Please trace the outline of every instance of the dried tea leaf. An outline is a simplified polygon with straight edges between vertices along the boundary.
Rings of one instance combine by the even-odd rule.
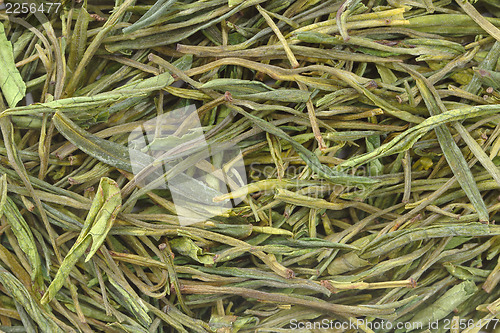
[[[16,237],[20,247],[26,255],[31,267],[31,278],[40,288],[42,285],[42,267],[41,262],[34,237],[30,228],[21,214],[15,203],[8,197],[4,206],[4,215],[6,220],[11,227],[13,232]]]
[[[18,279],[2,267],[0,267],[0,281],[9,293],[22,307],[33,321],[39,326],[42,331],[47,333],[56,332],[64,333],[65,331],[52,319],[50,315],[41,308],[35,299],[34,295],[31,294]]]
[[[198,262],[205,264],[213,264],[215,258],[213,254],[207,254],[198,246],[193,242],[193,240],[187,237],[181,237],[173,239],[169,242],[172,249],[181,254],[189,257],[193,259]]]
[[[429,323],[443,319],[451,313],[461,304],[474,295],[474,294],[478,289],[473,281],[465,281],[457,285],[456,285],[447,291],[430,305],[414,315],[411,320],[412,322],[421,324],[423,327],[427,327]],[[407,330],[408,333],[411,330]]]
[[[486,207],[468,164],[459,148],[455,142],[448,128],[444,125],[440,125],[435,128],[435,132],[442,150],[446,159],[456,178],[477,212],[479,217],[480,221],[489,222],[489,215]],[[446,112],[446,108],[440,99],[438,94],[434,87],[432,87],[428,81],[420,75],[413,72],[417,85],[421,93],[429,112],[434,115]]]
[[[20,100],[23,99],[26,93],[26,85],[15,65],[13,54],[12,44],[6,37],[3,23],[0,22],[0,88],[6,99],[9,107],[15,107]]]
[[[301,157],[313,171],[318,173],[321,176],[334,183],[345,184],[374,184],[378,181],[367,177],[354,176],[335,171],[321,163],[315,154],[298,143],[282,130],[269,123],[264,120],[249,113],[238,107],[238,111],[248,118],[260,128],[269,133],[277,136],[289,142]]]
[[[64,259],[56,275],[52,281],[47,291],[41,301],[43,305],[51,301],[62,287],[66,279],[69,275],[73,267],[91,244],[92,246],[84,261],[89,261],[102,244],[112,226],[118,212],[121,206],[121,198],[120,191],[115,181],[108,178],[102,178],[100,182],[98,190],[79,236]]]
[[[157,20],[167,13],[176,2],[178,0],[160,0],[155,3],[144,15],[130,26],[127,27],[122,30],[124,34],[131,33],[143,28],[147,27],[153,24]]]
[[[126,147],[111,141],[100,138],[92,134],[87,132],[78,126],[66,116],[58,110],[53,117],[53,121],[58,131],[77,147],[86,153],[102,162],[120,169],[132,172],[132,167],[129,155],[129,151]],[[142,154],[145,157],[136,159],[139,161],[149,161],[149,156],[137,151],[136,153],[138,156]]]

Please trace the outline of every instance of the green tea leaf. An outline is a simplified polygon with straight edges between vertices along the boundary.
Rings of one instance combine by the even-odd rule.
[[[15,107],[20,100],[23,99],[26,93],[26,86],[18,70],[15,65],[13,54],[12,44],[8,41],[6,37],[3,23],[0,22],[0,87],[8,103],[9,107]]]
[[[129,332],[274,332],[283,328],[328,317],[354,321],[365,318],[361,331],[370,332],[381,321],[433,325],[416,329],[430,331],[450,318],[450,327],[483,320],[463,332],[493,329],[485,323],[499,315],[500,239],[499,214],[500,164],[500,41],[500,13],[498,0],[279,0],[161,0],[63,1],[60,5],[37,1],[37,6],[5,1],[0,14],[0,77],[8,73],[7,85],[0,81],[0,262],[0,331]],[[175,112],[191,106],[192,115]]]
[[[2,267],[0,267],[0,281],[4,287],[8,292],[22,307],[40,328],[44,332],[48,333],[55,332],[62,333],[66,332],[51,318],[51,316],[42,309],[35,300],[35,298],[24,286],[18,279]]]
[[[444,125],[440,125],[435,128],[436,135],[445,157],[456,178],[477,212],[480,220],[485,222],[489,221],[489,215],[486,207],[468,164],[459,148],[455,142],[448,128]],[[434,87],[432,87],[428,81],[418,74],[410,72],[415,78],[417,85],[428,108],[431,115],[440,114],[447,111]]]
[[[4,211],[4,206],[6,202],[8,197],[7,194],[7,176],[8,175],[4,174],[0,177],[0,219],[3,215]]]
[[[318,173],[321,176],[334,183],[355,185],[356,184],[374,184],[378,181],[366,177],[354,176],[335,171],[321,163],[315,154],[294,140],[282,130],[260,118],[257,117],[247,112],[240,108],[236,109],[246,117],[250,119],[253,123],[266,132],[273,134],[289,142],[301,157],[313,171]]]
[[[500,73],[495,71],[485,69],[475,68],[474,67],[474,71],[482,83],[487,87],[491,87],[495,89],[499,89],[500,87]]]
[[[167,13],[171,9],[172,5],[178,0],[160,0],[155,2],[153,6],[138,20],[133,24],[131,26],[127,27],[122,30],[124,34],[131,33],[145,27],[152,25],[157,20]]]
[[[220,92],[224,92],[228,91],[232,94],[236,96],[243,94],[250,94],[266,92],[275,90],[270,87],[259,81],[253,81],[237,79],[214,79],[204,84],[199,88],[204,89],[212,89],[216,90]]]
[[[108,178],[102,178],[95,197],[82,229],[75,243],[67,254],[44,296],[41,301],[43,305],[51,301],[62,287],[66,279],[69,275],[73,267],[85,252],[92,242],[92,246],[85,260],[89,261],[102,244],[111,228],[117,213],[121,206],[121,198],[120,191],[115,181]]]
[[[4,215],[18,241],[20,247],[26,255],[31,267],[31,279],[40,286],[42,285],[41,262],[36,245],[35,240],[29,226],[26,222],[13,201],[8,196],[4,208]]]
[[[120,191],[116,182],[108,178],[105,177],[101,179],[99,186],[98,192],[92,203],[90,210],[81,233],[76,241],[81,241],[89,235],[92,237],[92,246],[86,257],[85,262],[89,261],[104,241],[109,231],[110,230],[122,203]]]
[[[250,94],[246,94],[236,95],[237,98],[242,99],[253,101],[274,101],[303,103],[307,102],[311,95],[309,92],[296,89],[277,89],[270,91],[266,92],[262,92]]]
[[[465,281],[457,285],[456,285],[447,291],[430,305],[414,315],[410,322],[416,323],[420,323],[424,328],[431,322],[441,320],[453,312],[456,307],[464,302],[472,296],[478,289],[473,281]],[[408,333],[411,330],[407,330]]]
[[[77,147],[89,155],[104,163],[129,172],[133,172],[130,160],[129,151],[126,147],[108,140],[102,139],[92,134],[87,132],[78,126],[66,116],[62,113],[58,111],[53,115],[53,121],[58,131]],[[137,150],[137,155],[144,155],[144,158],[136,158],[140,161],[148,161],[149,157]]]
[[[398,135],[393,139],[370,152],[359,156],[354,157],[340,164],[340,167],[352,167],[361,165],[381,157],[403,152],[410,148],[423,136],[429,131],[443,124],[472,118],[482,116],[492,115],[496,113],[500,112],[500,107],[496,105],[483,105],[479,106],[473,106],[450,110],[430,117],[423,122],[413,127]]]
[[[390,251],[413,242],[424,239],[441,238],[450,236],[457,237],[475,237],[499,235],[500,233],[500,228],[497,226],[481,224],[482,223],[468,223],[464,224],[450,224],[442,226],[431,226],[423,228],[416,228],[405,230],[401,230],[395,231],[375,239],[363,250],[363,254],[361,257],[365,259],[383,255]]]
[[[164,88],[174,82],[173,77],[167,72],[166,72],[147,79],[143,79],[131,82],[118,88],[113,90],[113,92],[126,94],[127,93],[132,94],[149,93],[153,91],[160,90]]]
[[[186,237],[179,237],[181,238],[176,238],[170,241],[170,244],[173,250],[174,250],[180,254],[187,256],[193,259],[198,262],[205,264],[214,264],[214,254],[204,254],[202,249],[193,242],[190,238]]]
[[[134,314],[146,327],[150,325],[152,320],[148,313],[148,309],[146,305],[142,299],[132,296],[127,290],[111,277],[110,276],[109,281],[116,289],[123,298],[126,304],[131,310]]]

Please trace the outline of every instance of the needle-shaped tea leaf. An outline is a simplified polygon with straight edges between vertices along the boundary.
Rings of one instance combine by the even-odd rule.
[[[31,267],[31,278],[40,288],[42,285],[42,270],[41,262],[34,237],[29,226],[21,214],[15,203],[8,196],[4,208],[4,215],[6,220],[12,229],[13,232],[16,237],[20,247],[26,255]]]
[[[7,174],[3,174],[0,178],[0,219],[3,215],[4,210],[4,206],[6,202],[8,197],[7,194]]]
[[[411,148],[424,134],[440,125],[453,122],[472,118],[482,116],[492,115],[500,112],[500,106],[494,105],[482,105],[480,106],[473,106],[450,110],[443,113],[432,116],[428,118],[423,122],[413,127],[398,135],[388,142],[375,149],[371,152],[362,155],[356,156],[340,164],[340,167],[353,167],[361,165],[380,157],[403,152]]]
[[[485,222],[489,221],[489,215],[486,207],[468,164],[459,148],[455,142],[447,126],[445,125],[440,125],[434,128],[440,145],[448,164],[452,170],[461,186],[477,212],[480,220]],[[414,77],[427,107],[431,115],[441,114],[447,110],[434,87],[422,76],[414,71],[409,72]]]
[[[35,298],[24,286],[19,280],[4,268],[0,266],[0,281],[3,286],[14,299],[17,302],[22,306],[30,317],[40,328],[44,332],[48,333],[53,332],[64,333],[65,331],[52,319],[50,314],[46,313],[35,300]]]
[[[354,176],[335,171],[321,163],[315,154],[294,140],[282,130],[266,121],[247,112],[241,108],[235,107],[239,113],[250,119],[253,123],[263,130],[267,132],[283,139],[290,143],[292,146],[311,169],[319,175],[334,183],[355,185],[358,184],[374,184],[378,181],[367,177]]]
[[[123,33],[127,34],[149,26],[153,24],[157,20],[167,13],[168,11],[172,9],[172,5],[178,0],[159,0],[139,19],[130,26],[123,28]]]
[[[129,150],[124,146],[114,142],[100,138],[84,130],[77,125],[70,119],[62,113],[58,111],[53,115],[53,121],[58,131],[77,147],[86,153],[104,163],[129,172],[133,172],[130,160]],[[148,161],[149,157],[137,150],[137,155],[144,155],[142,159],[138,158],[139,161]]]

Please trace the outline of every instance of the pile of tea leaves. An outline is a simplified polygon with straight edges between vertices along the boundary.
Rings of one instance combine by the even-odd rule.
[[[500,225],[500,146],[500,6],[498,0],[247,0],[124,0],[43,2],[22,0],[0,2],[0,332],[242,332],[335,332],[493,332],[500,318]]]

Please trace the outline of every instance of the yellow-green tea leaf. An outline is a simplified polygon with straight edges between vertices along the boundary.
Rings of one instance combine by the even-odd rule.
[[[7,39],[5,32],[3,23],[0,22],[0,87],[7,101],[9,107],[15,107],[20,100],[23,99],[26,93],[26,86],[18,70],[15,65],[13,54],[12,44]]]
[[[6,202],[3,208],[4,210],[4,215],[13,232],[16,237],[20,247],[26,255],[31,267],[31,277],[40,287],[42,283],[41,267],[41,262],[34,237],[29,226],[21,214],[15,203],[7,196]]]
[[[4,206],[8,197],[7,194],[7,176],[8,175],[4,174],[0,177],[0,219],[3,215],[4,210]]]
[[[419,323],[426,327],[431,322],[441,320],[453,312],[456,307],[464,302],[472,296],[478,289],[473,281],[464,281],[448,290],[432,304],[415,314],[411,320],[414,323]],[[408,333],[411,330],[407,330]]]
[[[121,200],[120,191],[116,182],[108,178],[102,178],[93,201],[91,207],[79,236],[64,259],[42,300],[42,304],[50,302],[61,288],[74,266],[85,252],[90,244],[93,244],[85,260],[88,261],[93,256],[105,239],[121,206]]]
[[[188,237],[180,237],[174,239],[170,241],[170,244],[173,250],[174,250],[180,254],[187,256],[193,259],[198,262],[206,264],[214,264],[214,254],[204,254],[204,251],[198,246]]]
[[[20,304],[34,322],[38,325],[42,332],[50,333],[54,332],[59,333],[64,333],[65,331],[52,319],[50,314],[40,307],[34,297],[15,276],[2,267],[0,267],[0,281],[2,285],[14,299],[14,300]]]
[[[81,128],[65,115],[59,111],[54,114],[53,121],[58,131],[77,147],[89,155],[104,163],[129,172],[133,172],[129,154],[129,149],[121,145],[108,140],[102,139],[92,134],[87,132]],[[142,159],[138,156],[136,159],[139,161],[148,161],[149,157],[137,150],[137,155],[145,155]]]

